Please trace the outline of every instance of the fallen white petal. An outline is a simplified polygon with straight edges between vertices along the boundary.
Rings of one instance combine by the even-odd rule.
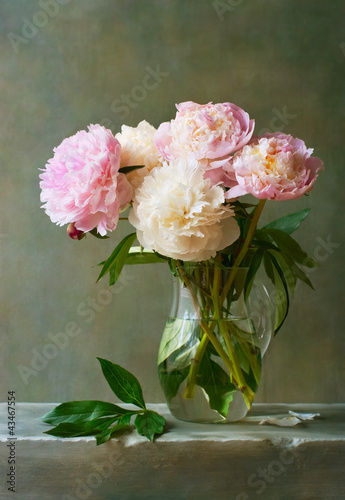
[[[275,425],[283,427],[287,427],[294,426],[305,421],[309,421],[320,415],[319,413],[297,413],[289,410],[289,416],[278,418],[268,417],[260,421],[258,425],[268,424]]]
[[[289,417],[277,418],[267,417],[259,422],[259,425],[268,424],[275,425],[283,427],[287,427],[294,426],[302,422],[301,421],[300,419],[296,417]]]
[[[316,417],[321,415],[318,413],[297,413],[290,410],[289,413],[290,416],[296,417],[301,420],[303,421],[312,420]]]

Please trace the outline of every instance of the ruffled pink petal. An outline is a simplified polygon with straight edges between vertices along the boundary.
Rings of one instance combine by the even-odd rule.
[[[306,148],[304,141],[286,134],[279,132],[272,134],[265,134],[260,138],[253,139],[249,143],[236,153],[231,161],[223,167],[226,172],[223,184],[231,189],[225,194],[227,199],[249,193],[260,199],[287,200],[298,198],[311,190],[319,172],[323,167],[323,161],[316,157],[311,157],[313,150]],[[238,188],[233,184],[236,178]]]
[[[108,231],[115,229],[119,216],[119,210],[128,204],[133,195],[131,186],[123,174],[119,174],[121,148],[120,144],[110,131],[99,125],[89,125],[88,131],[79,131],[74,136],[64,139],[60,145],[54,149],[54,156],[47,163],[44,171],[40,174],[41,200],[44,204],[43,207],[53,222],[62,225],[68,223],[74,223],[75,228],[84,232],[89,231],[96,227],[99,233],[103,235]]]

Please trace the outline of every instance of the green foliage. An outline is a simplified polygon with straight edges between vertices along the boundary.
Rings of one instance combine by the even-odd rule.
[[[136,428],[138,433],[146,437],[152,442],[156,434],[162,434],[165,424],[165,419],[157,413],[153,411],[148,410],[142,414],[138,414],[134,422]]]
[[[298,212],[284,216],[273,221],[265,226],[263,229],[278,229],[287,233],[290,234],[299,228],[302,221],[306,219],[311,209],[305,209]]]
[[[265,232],[276,244],[279,250],[283,252],[292,258],[296,262],[307,267],[314,267],[318,264],[311,258],[307,254],[293,238],[288,234],[283,231],[276,229],[266,228]]]
[[[109,286],[113,286],[117,281],[124,266],[125,265],[145,264],[160,263],[164,263],[168,261],[168,259],[154,251],[145,249],[142,247],[132,247],[132,245],[136,239],[136,233],[131,233],[124,238],[117,246],[107,260],[100,263],[99,265],[102,265],[102,269],[97,279],[97,282],[109,272]]]
[[[248,208],[253,208],[257,205],[253,204],[243,203],[238,201],[234,201],[236,202],[231,203],[231,208],[234,210],[236,218],[243,218],[247,219],[251,217],[250,216],[247,211]]]
[[[135,165],[133,166],[129,166],[121,167],[119,170],[120,173],[127,174],[135,170],[140,169],[146,166],[144,165]]]
[[[118,433],[123,430],[127,430],[129,428],[132,415],[131,413],[126,413],[128,414],[123,415],[117,419],[116,418],[116,423],[115,425],[105,429],[103,431],[96,435],[96,440],[97,446],[104,443],[109,440],[117,433]]]
[[[229,374],[224,371],[219,364],[211,359],[210,351],[208,349],[202,359],[197,379],[197,384],[205,390],[209,397],[210,408],[214,409],[222,416],[226,418],[230,402],[232,401],[234,392],[237,390],[236,386],[230,382]]]
[[[276,260],[272,255],[266,252],[264,256],[264,263],[266,272],[268,276],[271,280],[275,287],[275,320],[274,329],[276,334],[281,327],[287,316],[289,308],[289,296],[285,277],[283,272]]]
[[[260,249],[256,250],[253,256],[247,273],[245,282],[244,287],[244,295],[246,301],[249,295],[257,272],[261,264],[264,253],[264,249],[262,248],[258,248]]]
[[[110,274],[109,285],[111,286],[115,284],[119,277],[131,247],[136,238],[136,233],[132,233],[128,235],[119,243],[110,256],[105,262],[99,275],[97,279],[97,282],[108,273]]]
[[[117,414],[125,414],[127,411],[116,405],[111,403],[100,401],[90,400],[92,401],[77,401],[62,403],[47,414],[40,418],[43,421],[48,424],[57,425],[63,422],[68,423],[66,422],[74,423],[91,421],[101,417],[105,417]]]
[[[306,209],[280,218],[255,231],[251,246],[254,253],[248,271],[245,288],[245,296],[248,297],[255,275],[263,260],[265,270],[268,277],[274,286],[275,318],[275,335],[283,324],[289,311],[290,293],[293,297],[297,281],[300,280],[313,289],[313,285],[302,267],[314,267],[318,265],[316,261],[310,257],[301,247],[297,241],[290,234],[298,229],[301,223],[307,216],[311,209]]]
[[[105,235],[104,236],[100,235],[97,231],[97,228],[94,228],[87,233],[89,233],[99,239],[109,239],[109,236]]]
[[[165,419],[157,413],[151,410],[147,410],[139,382],[134,375],[120,366],[101,358],[97,358],[100,362],[103,373],[109,385],[117,397],[125,403],[131,403],[140,409],[127,409],[111,403],[100,401],[75,401],[63,403],[39,419],[44,422],[56,426],[44,433],[63,438],[95,435],[97,445],[102,444],[110,439],[117,433],[123,430],[129,429],[132,416],[136,415],[135,425],[140,435],[146,436],[151,442],[156,434],[160,434],[164,431]]]
[[[158,369],[159,373],[159,378],[165,394],[167,401],[169,401],[174,398],[177,394],[180,386],[187,376],[189,371],[189,367],[188,365],[181,369],[177,368],[168,371],[166,368],[166,361],[159,365]]]
[[[119,365],[112,363],[111,362],[101,358],[97,358],[100,362],[103,373],[110,387],[116,396],[123,402],[133,404],[141,408],[145,409],[145,403],[143,398],[142,389],[139,382],[134,375]]]
[[[125,265],[145,264],[162,263],[166,263],[168,259],[165,257],[152,250],[148,250],[141,247],[132,247],[129,251],[125,261]]]
[[[59,437],[72,437],[85,436],[92,435],[96,433],[104,430],[116,420],[115,416],[107,418],[100,418],[89,421],[75,423],[67,422],[62,422],[54,428],[44,433]]]
[[[108,259],[100,264],[102,268],[97,281],[109,273],[109,285],[114,285],[119,277],[124,265],[163,263],[167,262],[173,275],[181,279],[193,295],[202,294],[202,306],[206,310],[214,308],[215,319],[224,308],[223,303],[217,305],[217,298],[227,299],[229,310],[231,303],[237,301],[243,291],[246,302],[250,295],[256,275],[263,265],[266,273],[274,288],[274,330],[276,334],[283,325],[289,310],[290,298],[294,293],[298,279],[313,288],[304,268],[318,265],[301,247],[291,235],[307,217],[309,208],[277,219],[257,230],[257,225],[264,203],[262,199],[257,205],[246,204],[236,201],[232,205],[240,231],[239,239],[206,263],[205,283],[214,283],[210,288],[200,281],[199,268],[193,263],[175,260],[139,246],[132,246],[136,238],[136,233],[128,234],[116,247]],[[251,332],[242,330],[238,323],[230,321],[229,326],[221,325],[217,319],[208,320],[204,331],[200,320],[194,327],[192,343],[189,320],[175,318],[165,327],[158,358],[159,374],[168,402],[176,396],[182,383],[187,380],[186,398],[193,394],[193,384],[199,386],[208,396],[210,407],[225,418],[235,391],[241,390],[249,407],[257,389],[261,373],[261,352]],[[141,387],[137,379],[127,370],[102,358],[97,358],[110,388],[121,401],[135,406],[140,409],[126,409],[114,404],[100,401],[76,401],[62,404],[41,418],[45,422],[55,426],[48,434],[61,437],[96,435],[97,445],[104,443],[118,433],[130,427],[131,419],[135,415],[134,424],[139,434],[152,441],[156,435],[163,432],[165,421],[163,417],[146,408]],[[219,270],[230,271],[231,278],[225,291],[219,288]],[[219,341],[212,335],[217,321],[220,332]],[[124,174],[142,166],[121,168]],[[208,337],[206,342],[201,341],[205,331]],[[94,229],[91,234],[98,236]]]
[[[229,310],[231,303],[237,301],[242,291],[246,302],[249,298],[255,278],[263,264],[267,276],[274,286],[274,334],[278,332],[288,315],[290,298],[294,293],[297,281],[301,280],[312,288],[311,282],[302,267],[314,267],[317,263],[311,259],[291,235],[308,215],[309,209],[300,211],[275,220],[261,229],[256,228],[258,217],[257,206],[252,210],[253,206],[236,202],[233,206],[241,232],[239,240],[220,252],[220,254],[205,264],[206,271],[202,282],[194,263],[170,260],[169,264],[174,275],[182,278],[192,295],[202,294],[199,301],[205,309],[214,307],[219,296],[225,297],[225,293],[215,286],[216,269],[229,271],[226,291]],[[219,320],[207,323],[212,331],[220,327],[219,344],[209,336],[205,351],[201,346],[202,326],[200,322],[199,333],[195,330],[192,335],[187,321],[183,318],[174,318],[167,326],[163,335],[159,355],[159,376],[168,401],[176,396],[182,383],[187,380],[186,397],[193,397],[195,384],[200,387],[207,393],[210,407],[225,418],[235,391],[241,389],[247,405],[251,403],[259,383],[261,372],[261,354],[259,346],[255,340],[255,331],[245,331],[233,320],[221,326]],[[221,308],[225,312],[223,304],[218,304],[218,310],[212,310],[216,317]],[[192,346],[189,336],[198,340]],[[227,356],[230,364],[225,370]]]
[[[190,326],[188,320],[181,318],[174,318],[174,321],[168,321],[165,327],[162,338],[158,356],[158,364],[161,364],[164,360],[168,358],[188,341],[190,336]]]

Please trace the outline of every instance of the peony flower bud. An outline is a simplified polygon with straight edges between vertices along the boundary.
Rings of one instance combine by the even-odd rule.
[[[85,233],[83,231],[79,230],[75,227],[74,223],[70,223],[67,227],[67,233],[72,239],[77,240],[81,240],[85,235]]]

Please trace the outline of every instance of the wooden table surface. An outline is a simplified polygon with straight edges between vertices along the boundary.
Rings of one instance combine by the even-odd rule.
[[[167,418],[166,432],[151,443],[132,430],[98,447],[93,437],[62,439],[43,434],[50,427],[36,419],[57,405],[50,403],[16,403],[15,436],[9,437],[7,403],[0,403],[0,499],[36,500],[133,500],[137,499],[158,500],[248,500],[252,499],[273,500],[345,500],[345,404],[324,405],[306,404],[291,405],[279,404],[254,404],[251,413],[241,422],[220,424],[197,424],[178,421],[170,415],[165,405],[147,405]],[[268,416],[286,416],[289,410],[304,413],[321,413],[319,418],[289,428],[258,424],[262,418]],[[11,475],[15,485],[15,494],[9,490]]]

